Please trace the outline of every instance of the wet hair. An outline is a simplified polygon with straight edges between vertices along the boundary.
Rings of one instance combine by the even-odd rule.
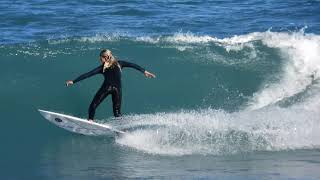
[[[105,70],[109,68],[115,66],[113,65],[117,65],[120,69],[121,70],[120,64],[118,62],[112,54],[112,53],[111,51],[107,49],[103,49],[102,51],[101,49],[100,56],[101,58],[105,52],[106,54],[107,52],[108,57],[109,56],[111,63],[109,64],[104,63],[103,70],[104,73],[105,71]]]
[[[111,50],[106,49],[102,49],[100,52],[100,57],[102,57],[105,52],[109,51]]]

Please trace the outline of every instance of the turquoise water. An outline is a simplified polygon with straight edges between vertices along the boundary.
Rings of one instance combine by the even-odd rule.
[[[44,1],[34,0],[29,2],[15,1],[1,1],[0,6],[0,64],[2,68],[0,75],[0,110],[2,117],[0,179],[124,179],[128,178],[183,179],[319,179],[320,156],[319,85],[320,56],[319,1],[280,2],[270,1],[165,1],[80,1]],[[98,122],[110,124],[119,129],[127,129],[130,133],[121,137],[89,137],[72,134],[49,123],[36,110],[43,109],[86,118],[88,106],[103,80],[103,76],[96,76],[67,88],[64,82],[99,66],[98,55],[102,48],[110,48],[118,59],[136,63],[157,75],[157,79],[146,79],[140,72],[130,69],[123,69],[123,101],[122,110],[125,115],[121,120],[112,118],[111,97],[99,106],[96,116]]]

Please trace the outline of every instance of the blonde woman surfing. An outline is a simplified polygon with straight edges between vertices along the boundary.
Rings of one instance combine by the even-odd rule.
[[[67,81],[66,84],[68,86],[95,75],[98,74],[102,74],[104,77],[104,81],[100,88],[94,97],[89,107],[89,113],[88,120],[93,121],[96,109],[103,100],[111,93],[112,98],[113,108],[113,113],[116,118],[122,116],[121,111],[121,100],[122,96],[121,91],[121,75],[122,69],[126,67],[130,67],[135,69],[143,73],[146,77],[151,78],[155,78],[155,75],[147,71],[143,68],[136,64],[124,61],[117,61],[112,54],[110,50],[105,49],[100,52],[100,59],[101,65],[91,71],[81,75],[73,81],[71,80]]]

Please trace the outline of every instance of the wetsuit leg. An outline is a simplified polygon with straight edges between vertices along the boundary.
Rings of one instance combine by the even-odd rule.
[[[121,89],[116,87],[113,87],[112,90],[111,94],[112,94],[113,109],[113,113],[115,117],[119,117],[122,116],[121,111],[121,97],[122,99]]]
[[[95,113],[96,108],[97,108],[102,101],[107,97],[110,92],[106,89],[101,87],[95,95],[89,107],[89,116],[88,118],[92,120],[93,120]]]

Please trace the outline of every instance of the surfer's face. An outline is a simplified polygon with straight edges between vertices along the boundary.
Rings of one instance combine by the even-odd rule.
[[[101,63],[104,63],[110,60],[110,56],[106,53],[104,53],[101,57],[100,55],[100,59]]]

